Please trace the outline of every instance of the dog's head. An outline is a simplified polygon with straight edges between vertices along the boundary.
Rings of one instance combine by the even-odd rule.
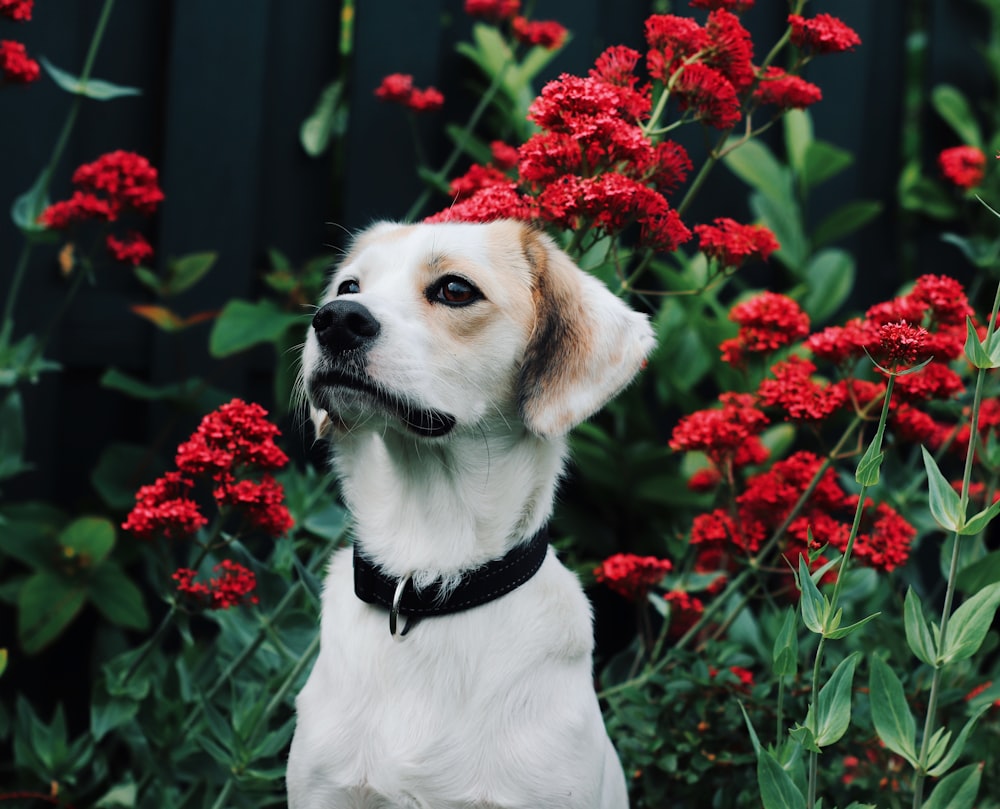
[[[464,427],[479,430],[492,419],[501,425],[517,418],[533,433],[547,438],[562,435],[600,408],[632,379],[655,342],[647,317],[631,310],[600,282],[582,271],[547,236],[520,222],[500,221],[488,224],[451,223],[411,225],[379,224],[362,233],[336,272],[311,324],[303,355],[303,377],[316,431],[391,428],[436,440]]]

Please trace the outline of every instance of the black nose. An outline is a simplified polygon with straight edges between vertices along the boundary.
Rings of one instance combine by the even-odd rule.
[[[381,329],[379,323],[366,307],[354,301],[346,300],[336,300],[322,306],[315,314],[312,323],[317,339],[321,346],[333,353],[339,353],[362,347],[376,337]]]

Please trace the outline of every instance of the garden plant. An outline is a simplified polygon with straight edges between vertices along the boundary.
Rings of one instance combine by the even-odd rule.
[[[574,259],[655,322],[659,346],[637,384],[572,436],[573,470],[550,528],[556,549],[618,620],[595,671],[606,722],[626,769],[634,807],[691,807],[987,809],[1000,805],[1000,659],[994,621],[1000,601],[1000,560],[994,519],[1000,511],[1000,337],[995,333],[1000,299],[1000,170],[1000,103],[976,105],[954,87],[935,87],[931,102],[956,139],[931,166],[912,159],[899,178],[900,206],[912,216],[947,224],[956,268],[903,280],[885,300],[869,300],[855,280],[865,261],[841,246],[856,229],[879,226],[879,205],[854,200],[813,224],[807,203],[852,162],[851,154],[815,136],[810,109],[824,98],[808,67],[866,46],[824,0],[757,0],[782,12],[776,41],[755,41],[742,20],[756,0],[690,0],[647,17],[636,48],[610,43],[587,73],[539,81],[572,34],[557,21],[536,19],[518,0],[464,0],[473,36],[455,45],[476,78],[475,103],[464,123],[446,125],[450,100],[389,62],[375,96],[423,125],[438,122],[452,148],[440,167],[416,161],[427,188],[406,213],[407,221],[528,220],[553,235]],[[101,504],[85,514],[43,500],[0,501],[0,597],[17,615],[16,637],[0,653],[0,671],[45,652],[89,608],[102,623],[88,660],[53,663],[78,670],[91,689],[86,727],[73,727],[62,705],[43,715],[25,696],[6,692],[0,706],[0,805],[92,807],[242,807],[280,805],[295,701],[317,651],[321,571],[331,549],[350,540],[350,521],[323,466],[291,459],[278,422],[295,424],[295,353],[322,289],[328,256],[295,268],[276,250],[261,301],[232,300],[217,314],[180,315],[171,300],[215,270],[211,252],[158,261],[143,226],[169,200],[149,159],[114,147],[74,169],[70,187],[52,184],[83,103],[109,103],[138,91],[90,75],[114,2],[106,0],[84,63],[72,72],[31,56],[11,35],[31,18],[33,0],[0,0],[0,93],[49,80],[68,92],[65,124],[33,187],[7,201],[23,239],[0,321],[0,485],[45,460],[25,456],[24,391],[42,375],[62,372],[45,350],[83,283],[99,284],[110,263],[129,267],[148,295],[132,311],[169,335],[212,320],[206,351],[223,358],[265,342],[275,346],[274,401],[259,403],[198,378],[161,386],[109,369],[103,386],[174,412],[190,436],[159,459],[147,448],[110,445],[91,478]],[[39,254],[55,259],[66,287],[48,325],[17,320],[23,277]],[[332,83],[301,131],[305,151],[318,155],[348,121],[343,78]],[[716,171],[734,174],[747,191],[741,200],[698,197]],[[1000,77],[1000,41],[988,42],[986,63]],[[1000,4],[981,0],[998,31]]]

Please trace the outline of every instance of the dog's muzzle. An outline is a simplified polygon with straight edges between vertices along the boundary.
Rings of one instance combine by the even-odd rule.
[[[316,339],[326,359],[323,369],[315,369],[308,385],[312,397],[320,402],[326,398],[322,393],[323,388],[345,388],[364,393],[398,418],[411,432],[424,437],[442,437],[455,427],[456,419],[450,414],[417,406],[407,397],[390,390],[372,379],[362,370],[363,362],[358,359],[377,339],[381,331],[380,323],[367,307],[356,301],[339,299],[323,305],[314,315],[312,325]]]

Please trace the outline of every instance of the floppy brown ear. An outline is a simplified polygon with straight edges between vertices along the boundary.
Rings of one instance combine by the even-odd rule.
[[[523,422],[535,434],[551,437],[562,435],[597,411],[631,381],[654,346],[655,338],[647,317],[634,311],[609,291],[603,283],[583,271],[544,234],[525,227],[522,238],[522,245],[534,275],[535,322],[519,375],[519,405]]]

